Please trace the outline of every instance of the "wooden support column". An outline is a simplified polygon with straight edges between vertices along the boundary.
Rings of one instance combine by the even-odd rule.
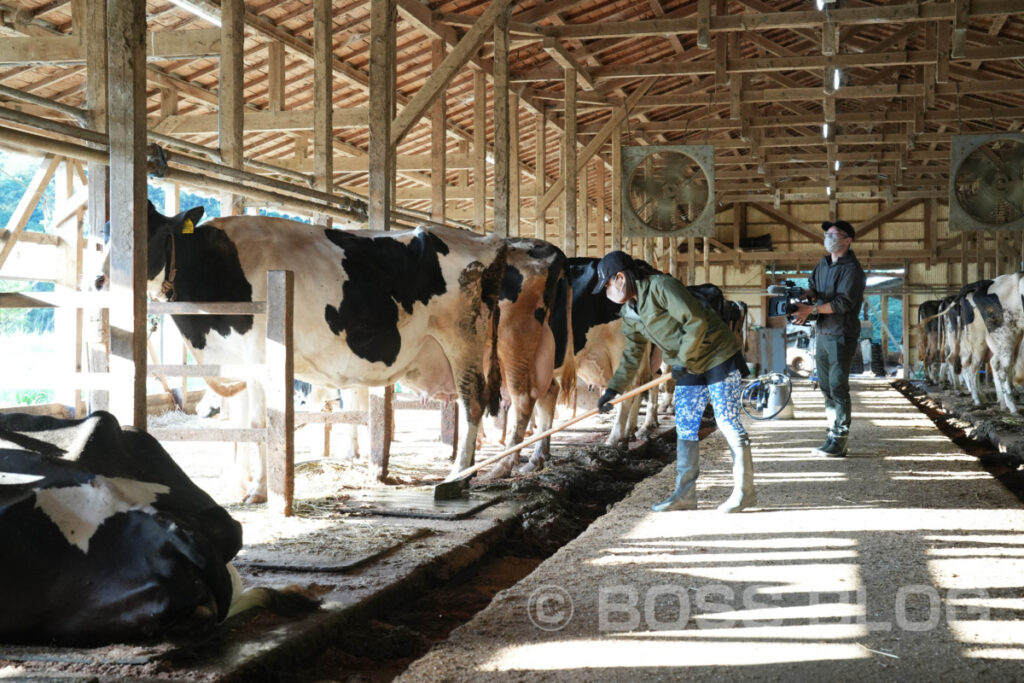
[[[394,95],[390,86],[395,65],[395,46],[392,25],[396,20],[396,9],[394,0],[371,0],[371,18],[369,86],[369,101],[374,103],[369,112],[369,188],[368,217],[370,230],[387,230],[390,226],[390,212],[392,205],[392,179],[395,174],[395,151],[391,143],[392,103]]]
[[[509,217],[510,235],[517,237],[522,234],[521,225],[521,178],[519,146],[519,97],[517,93],[511,91],[509,99],[509,136],[510,140],[509,155]]]
[[[390,443],[393,432],[393,406],[394,386],[389,386],[371,388],[369,392],[369,435],[370,443],[369,476],[377,481],[385,481],[387,476],[389,463]]]
[[[292,272],[276,270],[267,272],[267,298],[268,304],[265,360],[270,378],[266,388],[267,462],[268,510],[285,516],[291,516],[294,491],[294,388],[293,321],[294,277]]]
[[[605,165],[603,160],[598,158],[597,168],[596,191],[596,240],[595,244],[596,252],[598,259],[606,253],[606,228],[607,224],[606,219],[605,197],[606,187],[606,180]]]
[[[108,106],[110,173],[110,292],[111,410],[123,425],[133,425],[141,429],[146,427],[146,293],[147,236],[145,42],[146,38],[145,5],[134,0],[109,0],[107,7],[108,37]]]
[[[313,40],[314,44],[314,108],[313,119],[314,183],[315,189],[328,194],[333,194],[334,185],[333,172],[333,53],[332,30],[332,0],[314,0]],[[331,217],[325,214],[317,213],[313,215],[313,222],[329,227],[333,224]]]
[[[267,65],[268,81],[268,101],[270,112],[280,112],[285,110],[285,73],[286,69],[285,60],[285,48],[283,43],[275,39],[267,43],[268,53]]]
[[[547,119],[543,110],[536,115],[535,154],[535,237],[539,239],[546,239],[546,211],[542,206],[542,199],[546,190],[546,129]]]
[[[588,168],[585,166],[582,172],[579,176],[579,194],[577,206],[578,236],[577,250],[579,256],[585,257],[589,255],[588,251],[590,243],[589,232],[590,227],[588,198],[589,190]]]
[[[706,236],[703,239],[703,266],[704,282],[711,282],[710,267],[710,243]]]
[[[473,130],[473,219],[474,229],[481,233],[486,233],[486,199],[487,195],[486,178],[486,113],[487,109],[486,94],[486,81],[485,74],[479,70],[474,72],[474,107]]]
[[[75,292],[82,278],[82,271],[80,257],[84,250],[82,210],[74,207],[70,201],[75,193],[74,162],[66,158],[56,177],[55,208],[56,222],[50,227],[59,237],[55,288],[57,292]],[[55,309],[54,320],[58,362],[64,375],[69,378],[81,370],[82,326],[82,309],[63,306]],[[83,418],[84,404],[81,398],[82,392],[69,384],[60,389],[55,397],[57,402],[71,407],[76,418]]]
[[[90,129],[107,134],[107,7],[106,0],[87,0],[85,50],[87,70],[86,75],[86,107],[90,117]],[[87,168],[89,188],[88,214],[89,235],[100,235],[108,216],[109,166],[90,161]]]
[[[961,241],[961,274],[960,285],[963,286],[968,283],[968,242],[970,233],[965,232]]]
[[[622,148],[622,128],[620,124],[614,128],[611,134],[612,156],[610,243],[611,250],[622,250],[623,246],[622,233],[622,158],[621,154]]]
[[[562,150],[561,178],[564,184],[563,219],[563,231],[562,238],[563,250],[568,257],[576,257],[577,201],[577,190],[576,105],[576,72],[568,67],[564,72],[565,106],[564,128]]]
[[[687,285],[696,285],[696,254],[695,237],[688,237],[687,240]]]
[[[221,52],[218,93],[219,97],[218,118],[220,152],[224,165],[241,170],[243,157],[244,73],[243,52],[245,7],[244,0],[223,0],[221,4]],[[240,214],[242,197],[233,193],[226,192],[221,195],[221,214],[227,216]]]
[[[902,297],[902,347],[901,351],[903,359],[902,368],[902,379],[911,379],[911,373],[912,365],[910,353],[911,346],[910,333],[910,305],[911,267],[909,261],[904,261],[904,277]]]
[[[430,111],[431,125],[431,199],[430,216],[433,221],[444,222],[446,213],[445,205],[446,193],[447,156],[446,151],[446,98],[442,95],[435,99]],[[431,55],[432,69],[436,70],[443,61],[445,54],[445,42],[439,38],[431,42]]]
[[[510,7],[498,12],[494,29],[494,59],[493,63],[494,93],[493,115],[494,119],[493,149],[494,161],[494,217],[493,230],[496,235],[505,238],[509,237],[510,171],[509,149],[511,144],[509,130],[509,41],[508,24]]]

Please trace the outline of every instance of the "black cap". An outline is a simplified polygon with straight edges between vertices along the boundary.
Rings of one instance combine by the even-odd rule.
[[[854,239],[855,237],[855,231],[852,225],[845,221],[840,220],[836,221],[824,221],[821,225],[823,231],[827,231],[829,228],[834,227],[844,232],[849,238]]]
[[[603,291],[607,284],[608,280],[620,272],[635,267],[634,259],[628,254],[622,251],[611,251],[598,261],[597,272],[598,280],[597,284],[592,291],[593,294],[597,294]]]

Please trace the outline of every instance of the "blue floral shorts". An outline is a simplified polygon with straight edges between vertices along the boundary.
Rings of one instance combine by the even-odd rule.
[[[704,411],[709,398],[712,404],[716,422],[725,437],[746,435],[739,418],[740,413],[741,377],[738,370],[733,370],[722,381],[708,385],[677,386],[674,393],[675,421],[678,438],[684,440],[698,440],[698,432]]]

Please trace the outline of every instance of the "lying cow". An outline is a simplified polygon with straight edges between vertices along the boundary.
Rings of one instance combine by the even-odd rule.
[[[122,430],[116,419],[107,413],[96,413],[81,421],[15,414],[0,415],[0,553],[5,560],[0,564],[0,641],[88,646],[177,635],[200,635],[224,619],[239,605],[240,582],[229,562],[242,545],[241,526],[181,471],[153,437],[137,429]]]
[[[177,301],[249,301],[266,299],[266,272],[277,269],[294,271],[294,377],[323,387],[380,386],[399,382],[428,394],[459,396],[460,449],[452,471],[460,471],[472,463],[477,431],[485,406],[496,407],[500,375],[495,354],[496,306],[508,248],[502,239],[454,229],[426,228],[400,232],[342,231],[278,218],[251,216],[218,218],[196,226],[204,211],[200,206],[171,217],[162,216],[150,203],[148,271],[151,292],[171,291]],[[265,317],[249,315],[172,316],[198,363],[260,364],[264,360]],[[258,377],[247,377],[247,414],[243,418],[256,428],[264,425],[264,393]],[[247,502],[266,500],[265,447],[261,447],[259,471],[248,488]]]

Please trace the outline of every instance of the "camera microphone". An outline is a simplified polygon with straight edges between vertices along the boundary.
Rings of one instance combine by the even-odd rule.
[[[767,294],[774,296],[788,296],[790,293],[790,288],[786,286],[782,285],[769,285],[767,288]]]

